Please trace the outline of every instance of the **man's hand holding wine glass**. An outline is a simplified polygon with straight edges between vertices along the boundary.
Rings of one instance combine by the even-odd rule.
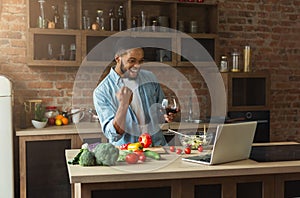
[[[165,99],[163,99],[162,103],[162,107],[164,110],[164,118],[167,123],[168,121],[168,123],[173,121],[176,116],[176,115],[179,111],[179,106],[178,102],[175,97],[169,97]]]

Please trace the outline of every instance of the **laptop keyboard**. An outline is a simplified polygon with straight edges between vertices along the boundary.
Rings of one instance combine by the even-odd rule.
[[[209,163],[210,163],[211,158],[211,154],[204,154],[206,155],[201,155],[193,156],[185,157],[185,159],[188,159],[198,161]]]
[[[199,159],[201,161],[208,162],[209,163],[211,159],[211,154],[205,154],[207,155],[200,156]]]

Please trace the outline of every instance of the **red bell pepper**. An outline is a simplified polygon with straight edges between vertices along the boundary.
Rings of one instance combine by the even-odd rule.
[[[128,145],[131,144],[130,141],[129,143],[123,144],[119,147],[121,151],[122,150],[127,150],[128,149]]]
[[[151,146],[152,142],[152,139],[149,133],[142,133],[144,134],[140,135],[138,140],[142,145],[143,143],[143,147],[145,148],[149,148],[147,147]]]

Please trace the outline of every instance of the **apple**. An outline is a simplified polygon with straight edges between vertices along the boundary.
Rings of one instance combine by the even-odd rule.
[[[48,124],[51,125],[55,125],[55,118],[48,118]]]

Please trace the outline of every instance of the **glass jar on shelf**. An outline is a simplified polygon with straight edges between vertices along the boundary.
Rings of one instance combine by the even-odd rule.
[[[59,112],[56,106],[46,106],[45,117],[48,118],[55,118],[58,114],[59,116]]]
[[[231,71],[234,72],[238,72],[240,71],[239,64],[239,59],[240,53],[235,49],[233,53],[232,51],[232,67]]]
[[[220,68],[220,72],[228,72],[228,61],[227,56],[223,55],[222,57],[221,55]]]

